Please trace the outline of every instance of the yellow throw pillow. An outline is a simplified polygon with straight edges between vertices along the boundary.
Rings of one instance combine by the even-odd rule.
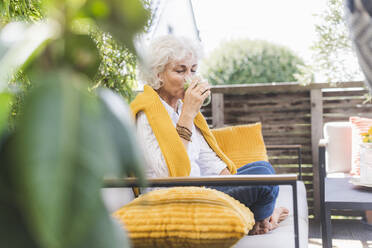
[[[237,168],[244,166],[245,164],[257,161],[268,161],[268,158],[261,130],[262,128],[261,123],[256,123],[252,124],[227,127],[218,129],[213,129],[212,132],[215,137],[220,148],[225,153],[227,157],[233,161]]]
[[[198,187],[173,187],[152,191],[137,198],[114,213],[113,216],[117,218],[128,232],[132,243],[135,248],[162,247],[176,248],[180,247],[207,248],[211,247],[215,248],[230,247],[250,231],[255,223],[253,214],[250,210],[238,201],[226,194],[216,190]]]

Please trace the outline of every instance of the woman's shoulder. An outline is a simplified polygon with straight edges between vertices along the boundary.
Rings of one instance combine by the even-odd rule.
[[[146,112],[140,111],[137,116],[136,121],[136,126],[137,132],[143,139],[150,140],[150,141],[156,138],[153,136],[153,132],[149,122],[145,113]]]
[[[136,116],[136,120],[137,124],[137,126],[139,122],[144,123],[144,122],[148,122],[148,120],[146,115],[144,111],[139,111]]]

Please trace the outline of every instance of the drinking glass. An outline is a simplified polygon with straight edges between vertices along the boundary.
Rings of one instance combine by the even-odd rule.
[[[197,83],[207,82],[207,79],[204,78],[197,74],[195,75],[185,77],[185,79],[184,90],[186,91],[188,87],[189,87],[192,82],[197,81]],[[211,100],[211,93],[204,101],[202,105],[202,106],[206,106],[210,104]]]

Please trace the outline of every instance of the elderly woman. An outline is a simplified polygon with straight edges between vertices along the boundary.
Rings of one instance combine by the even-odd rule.
[[[138,95],[131,104],[131,108],[136,118],[138,136],[144,145],[150,162],[146,171],[148,177],[191,176],[200,176],[240,174],[274,174],[274,170],[268,162],[260,161],[245,165],[237,170],[232,161],[228,159],[215,142],[205,120],[200,111],[203,102],[210,94],[210,87],[207,82],[199,82],[195,79],[185,91],[184,86],[186,78],[194,75],[198,69],[199,49],[195,44],[186,38],[167,35],[154,40],[145,54],[145,64],[142,69],[140,76],[148,84],[144,86],[144,92]],[[230,195],[251,209],[254,214],[256,223],[250,234],[261,234],[266,233],[275,228],[288,214],[288,210],[284,208],[274,208],[278,192],[278,186],[248,186],[234,187],[222,186],[214,188]]]

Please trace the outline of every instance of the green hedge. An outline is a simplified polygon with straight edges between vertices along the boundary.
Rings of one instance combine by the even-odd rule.
[[[257,83],[280,82],[287,82],[296,81],[294,74],[302,74],[298,68],[299,65],[304,65],[304,61],[288,48],[264,41],[243,39],[244,40],[237,40],[224,43],[218,48],[212,52],[210,56],[203,61],[202,73],[209,81],[212,85],[225,84],[240,84]]]

